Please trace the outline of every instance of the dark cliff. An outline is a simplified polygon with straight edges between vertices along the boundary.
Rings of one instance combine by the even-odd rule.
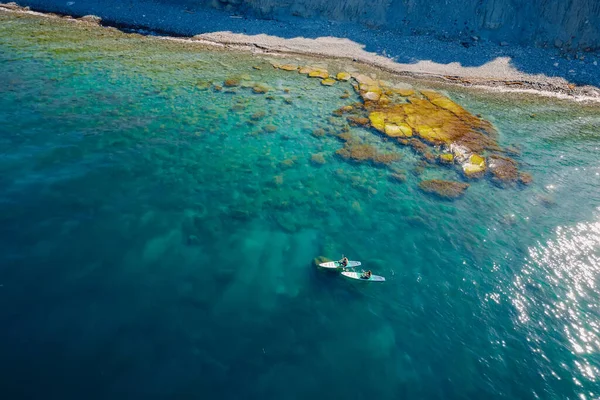
[[[354,21],[368,26],[392,30],[405,34],[433,34],[449,38],[469,38],[476,36],[499,42],[507,42],[540,46],[553,46],[569,49],[600,49],[600,0],[594,0],[324,0],[174,0],[181,3],[207,5],[218,8],[244,13],[263,18],[285,19],[293,16],[305,18],[319,18],[340,21]],[[173,0],[159,0],[163,2],[172,2]]]

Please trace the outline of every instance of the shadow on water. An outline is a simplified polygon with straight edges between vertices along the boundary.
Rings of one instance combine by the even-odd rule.
[[[370,29],[352,22],[333,22],[320,19],[289,18],[284,21],[258,19],[233,16],[229,13],[203,7],[194,2],[180,0],[167,2],[152,2],[145,0],[133,0],[126,4],[117,0],[83,0],[72,2],[53,0],[26,0],[18,2],[41,11],[62,13],[78,17],[91,14],[101,16],[103,23],[129,32],[133,29],[142,34],[167,34],[172,36],[187,37],[206,33],[226,31],[249,35],[263,34],[287,39],[301,37],[313,39],[321,37],[347,38],[360,45],[367,51],[388,57],[401,63],[414,64],[424,60],[442,64],[457,63],[464,67],[477,67],[507,57],[511,66],[524,73],[559,77],[576,84],[600,86],[600,75],[594,71],[597,67],[592,64],[595,55],[587,54],[587,61],[569,60],[555,52],[534,47],[500,46],[488,42],[484,43],[469,41],[435,39],[431,36],[418,36],[400,35],[391,31]]]

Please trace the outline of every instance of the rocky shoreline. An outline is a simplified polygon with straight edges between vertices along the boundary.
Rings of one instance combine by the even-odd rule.
[[[505,92],[528,93],[585,102],[600,102],[600,77],[595,73],[597,62],[588,60],[589,68],[578,60],[568,60],[573,66],[578,65],[586,71],[591,77],[588,84],[578,85],[562,77],[522,72],[514,66],[511,57],[496,57],[479,66],[463,66],[460,62],[441,63],[425,59],[410,63],[400,62],[393,57],[365,50],[365,46],[349,39],[330,36],[313,38],[295,37],[289,38],[265,34],[252,35],[227,31],[218,31],[180,37],[181,31],[150,22],[143,24],[128,20],[103,19],[89,14],[76,20],[86,22],[116,27],[120,29],[160,35],[176,40],[188,40],[208,45],[237,50],[273,54],[307,56],[330,59],[346,60],[353,63],[364,64],[400,76],[440,82],[447,84]],[[36,12],[29,8],[20,6],[15,3],[0,4],[0,9],[9,12]],[[226,15],[220,15],[227,18],[231,29],[242,19],[248,23],[265,24],[273,21],[249,21],[244,18],[232,18]],[[68,19],[74,19],[71,15],[50,13],[37,13],[41,16]],[[399,38],[389,37],[390,42]],[[423,41],[428,38],[416,38]],[[436,42],[431,46],[440,44]]]

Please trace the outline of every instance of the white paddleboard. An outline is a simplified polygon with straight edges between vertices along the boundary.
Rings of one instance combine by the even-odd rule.
[[[385,278],[381,276],[373,275],[368,279],[361,278],[362,273],[356,272],[348,272],[344,271],[346,272],[341,272],[341,274],[349,278],[364,281],[372,281],[381,282],[385,281]]]
[[[339,261],[330,261],[332,262],[327,262],[319,264],[321,266],[319,267],[334,269],[340,268],[344,268],[345,267],[343,267]],[[361,262],[357,261],[348,261],[348,265],[345,268],[350,268],[356,267],[361,265]]]

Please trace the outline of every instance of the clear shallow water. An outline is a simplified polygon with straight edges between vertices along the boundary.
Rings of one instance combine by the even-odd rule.
[[[421,193],[416,186],[422,178],[460,179],[453,170],[435,167],[416,174],[417,158],[409,149],[393,146],[367,130],[349,128],[380,148],[397,150],[404,156],[394,167],[408,171],[405,184],[389,181],[390,169],[348,163],[334,156],[343,143],[331,136],[313,137],[314,127],[342,129],[344,123],[330,112],[359,98],[339,99],[349,85],[327,88],[301,75],[272,69],[267,58],[206,50],[199,47],[29,19],[1,19],[0,30],[0,238],[0,349],[4,391],[17,398],[59,395],[65,398],[147,397],[274,398],[570,398],[599,396],[600,314],[596,286],[600,255],[599,110],[565,103],[450,90],[446,93],[473,113],[480,113],[498,128],[501,146],[519,146],[521,169],[532,174],[535,182],[528,188],[501,189],[484,180],[472,183],[464,198],[448,203]],[[314,268],[312,261],[317,256],[339,257],[343,252],[389,280],[383,285],[362,285]],[[249,88],[235,88],[231,94],[202,87],[242,73],[273,88],[267,95],[254,95]],[[324,166],[310,162],[316,152],[325,155]],[[256,121],[251,117],[259,111],[266,115]]]

